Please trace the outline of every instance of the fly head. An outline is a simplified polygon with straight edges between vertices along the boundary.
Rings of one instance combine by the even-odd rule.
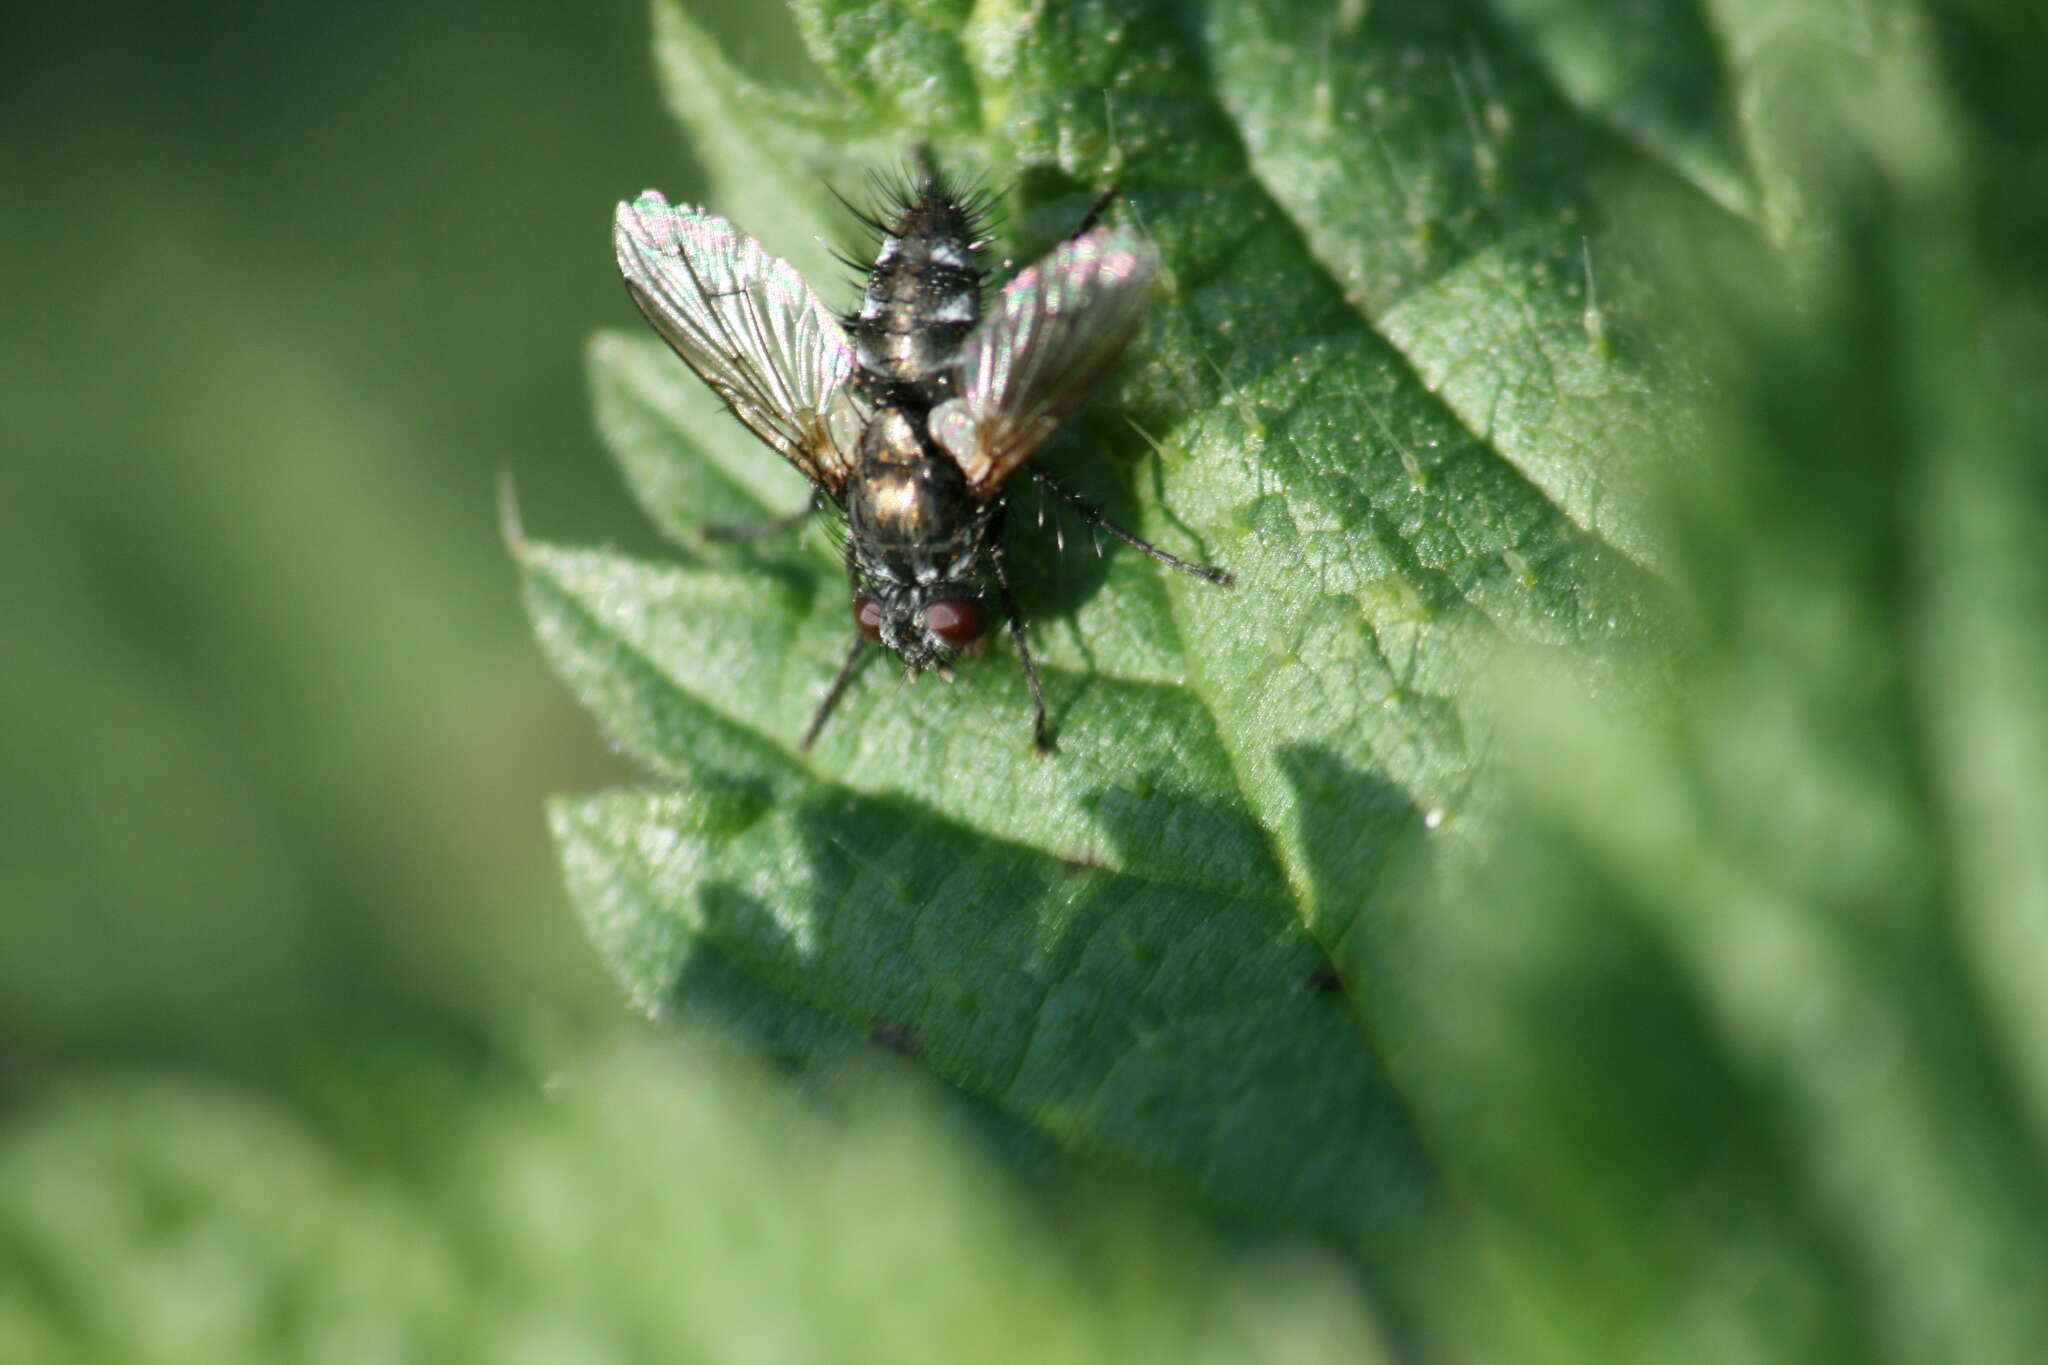
[[[854,597],[853,608],[857,628],[867,638],[896,652],[912,674],[942,665],[986,636],[990,610],[976,583],[964,581],[903,585],[884,582],[861,588]]]

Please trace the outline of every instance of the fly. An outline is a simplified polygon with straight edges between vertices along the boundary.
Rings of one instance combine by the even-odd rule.
[[[1093,211],[1075,234],[1009,282],[985,310],[981,197],[955,188],[920,160],[891,198],[892,216],[864,218],[880,239],[858,305],[835,318],[793,269],[723,219],[648,191],[615,214],[615,251],[630,296],[651,325],[750,431],[792,463],[844,518],[856,637],[799,743],[807,750],[866,658],[870,641],[896,652],[912,677],[927,669],[946,673],[952,659],[986,635],[993,605],[1007,621],[1032,697],[1035,744],[1051,750],[1042,684],[1011,589],[1004,551],[1005,483],[1022,468],[1091,523],[1174,569],[1228,587],[1232,575],[1167,554],[1110,522],[1068,488],[1027,463],[1110,370],[1141,326],[1159,263],[1151,244],[1132,229],[1092,225]]]

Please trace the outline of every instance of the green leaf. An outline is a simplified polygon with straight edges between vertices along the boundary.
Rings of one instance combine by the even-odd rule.
[[[1475,1358],[1549,1360],[2039,1360],[2048,1349],[2048,1053],[2043,1002],[2048,633],[2041,385],[2048,197],[2024,174],[2048,127],[2031,69],[2042,25],[1986,4],[1925,16],[1907,3],[1595,7],[1573,0],[1403,6],[1278,0],[854,5],[811,0],[797,10],[819,83],[798,95],[746,81],[676,11],[662,10],[660,58],[736,219],[764,186],[803,211],[758,221],[776,250],[837,229],[814,185],[929,139],[943,159],[1012,186],[1014,256],[1041,250],[1106,183],[1163,248],[1166,291],[1118,378],[1044,458],[1150,537],[1239,572],[1228,597],[1116,552],[1101,564],[1021,525],[1012,539],[1062,738],[1056,758],[1029,756],[1022,681],[993,658],[949,688],[864,679],[810,760],[789,750],[845,639],[845,590],[827,547],[685,556],[667,566],[528,545],[528,599],[561,671],[661,787],[563,803],[556,832],[593,936],[643,1008],[722,1015],[799,1059],[881,1042],[912,1054],[986,1121],[1137,1172],[1215,1212],[1344,1246],[1423,1339]],[[646,341],[600,345],[604,423],[653,516],[677,531],[747,501],[749,444]],[[687,91],[746,90],[709,116]]]
[[[554,826],[585,923],[635,1003],[652,1013],[714,1012],[800,1058],[880,1038],[905,1049],[995,1119],[1137,1172],[1234,1220],[1325,1236],[1391,1278],[1441,1212],[1441,1183],[1376,1039],[1379,983],[1354,977],[1348,936],[1386,932],[1390,873],[1468,840],[1484,728],[1471,685],[1501,648],[1604,649],[1642,636],[1655,594],[1621,479],[1670,426],[1629,326],[1621,269],[1600,301],[1583,292],[1612,240],[1599,187],[1651,163],[1553,90],[1513,36],[1468,13],[1423,23],[1329,18],[1323,6],[815,3],[796,7],[819,87],[795,92],[749,76],[675,7],[658,8],[658,60],[675,105],[719,185],[712,202],[836,298],[814,239],[859,246],[825,192],[929,139],[941,161],[1011,183],[1012,255],[1040,251],[1109,183],[1167,260],[1165,295],[1116,379],[1043,459],[1143,535],[1239,575],[1228,594],[1126,553],[1091,554],[1085,530],[1024,500],[1009,540],[1059,739],[1055,757],[1031,753],[1024,681],[1002,653],[908,688],[870,667],[807,759],[792,750],[848,639],[845,579],[826,543],[682,551],[665,564],[525,543],[519,549],[531,610],[551,659],[619,745],[661,778],[659,789],[563,801]],[[803,491],[653,339],[604,336],[592,351],[600,425],[651,517],[687,546],[696,526],[791,510]]]

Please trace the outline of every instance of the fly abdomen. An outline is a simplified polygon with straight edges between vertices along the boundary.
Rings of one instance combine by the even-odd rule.
[[[983,273],[977,259],[984,243],[982,195],[960,190],[929,169],[920,168],[871,222],[881,237],[860,304],[846,322],[862,372],[861,381],[871,397],[906,399],[929,407],[950,392],[946,370],[981,317]]]

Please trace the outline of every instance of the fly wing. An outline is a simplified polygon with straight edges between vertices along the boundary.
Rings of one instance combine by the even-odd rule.
[[[1159,261],[1151,245],[1133,230],[1104,227],[1062,244],[1006,285],[995,308],[963,345],[958,364],[958,396],[934,408],[928,423],[931,436],[958,464],[977,499],[991,500],[1006,478],[1051,437],[1114,364],[1142,324]]]
[[[752,432],[787,458],[813,482],[836,495],[850,469],[864,416],[847,380],[856,362],[837,320],[811,292],[794,269],[722,219],[686,205],[672,205],[651,189],[616,211],[614,239],[617,262],[631,297],[652,326]]]

